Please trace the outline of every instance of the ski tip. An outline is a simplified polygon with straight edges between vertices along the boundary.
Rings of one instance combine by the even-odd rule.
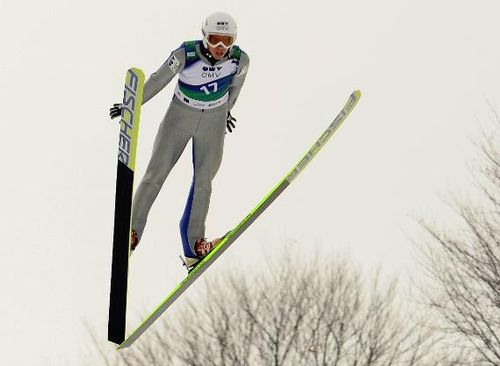
[[[131,67],[129,70],[129,71],[134,73],[139,76],[143,79],[145,78],[145,75],[141,68],[135,67]]]
[[[351,94],[358,99],[360,98],[362,94],[360,90],[356,90]]]

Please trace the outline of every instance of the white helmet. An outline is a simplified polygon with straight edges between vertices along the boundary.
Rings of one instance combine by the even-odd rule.
[[[202,24],[203,44],[207,49],[209,42],[213,47],[218,45],[211,44],[208,39],[210,35],[223,35],[232,37],[232,40],[229,45],[218,42],[226,48],[231,48],[235,41],[237,36],[237,26],[235,21],[229,14],[222,12],[217,12],[210,15],[204,20]]]

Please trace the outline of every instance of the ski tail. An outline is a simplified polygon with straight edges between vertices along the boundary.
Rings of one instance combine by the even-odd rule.
[[[123,101],[123,107],[120,126],[116,188],[113,243],[110,298],[108,329],[108,340],[118,344],[122,343],[125,338],[128,271],[129,245],[133,188],[136,155],[144,79],[144,74],[140,69],[132,68],[127,71]]]

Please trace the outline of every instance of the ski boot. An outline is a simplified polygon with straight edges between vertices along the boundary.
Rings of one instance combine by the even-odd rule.
[[[135,230],[131,230],[130,243],[130,252],[129,256],[131,256],[133,252],[136,248],[139,242],[138,236],[136,231]]]
[[[180,256],[181,260],[183,264],[187,269],[189,274],[202,260],[205,257],[225,238],[223,237],[208,241],[207,242],[206,238],[202,238],[196,241],[194,248],[195,250],[196,257],[191,257],[183,256],[185,257]]]

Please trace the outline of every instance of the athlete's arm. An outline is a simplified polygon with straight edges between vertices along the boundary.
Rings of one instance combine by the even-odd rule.
[[[147,79],[144,85],[143,100],[143,105],[159,92],[173,79],[175,75],[182,71],[185,65],[185,53],[184,48],[181,47],[171,53],[170,57],[167,60],[160,68]]]
[[[241,55],[238,69],[237,73],[233,79],[228,91],[229,95],[228,102],[228,110],[231,110],[235,103],[237,99],[241,89],[243,85],[248,71],[250,60],[248,54],[241,50]]]

